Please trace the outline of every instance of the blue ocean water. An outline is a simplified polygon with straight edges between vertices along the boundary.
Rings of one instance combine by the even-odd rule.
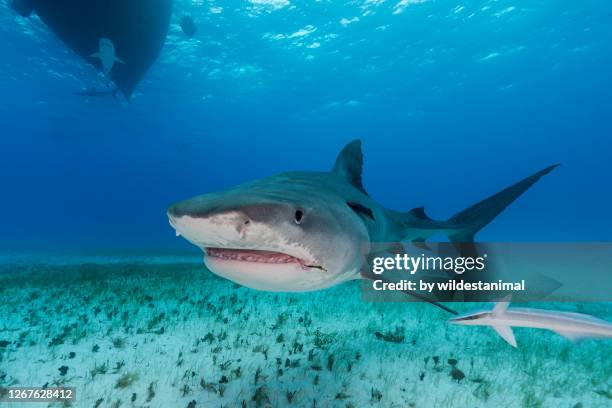
[[[362,301],[357,281],[310,293],[271,293],[252,290],[216,276],[204,268],[200,250],[174,234],[165,210],[179,200],[287,170],[330,170],[340,149],[355,138],[363,139],[364,184],[372,199],[401,212],[422,205],[433,219],[444,219],[550,164],[562,164],[530,189],[477,235],[480,241],[610,241],[612,228],[611,115],[612,87],[612,3],[606,1],[430,0],[299,1],[295,0],[175,0],[169,32],[160,56],[148,71],[131,98],[78,96],[79,91],[106,88],[106,79],[63,44],[36,16],[25,20],[10,9],[10,0],[0,0],[0,389],[12,386],[67,386],[77,388],[77,402],[48,406],[103,407],[435,407],[609,407],[612,394],[609,339],[573,343],[549,330],[515,329],[518,348],[511,347],[491,329],[447,324],[450,315],[427,304]],[[534,303],[539,308],[582,313],[612,322],[611,303]],[[192,16],[199,31],[189,39],[179,26],[183,16]],[[461,313],[491,304],[450,304]]]
[[[0,116],[2,127],[0,142],[1,214],[5,214],[0,242],[6,249],[122,249],[150,248],[192,250],[187,243],[176,239],[166,222],[165,208],[174,201],[282,171],[328,169],[342,145],[355,138],[363,139],[366,189],[381,203],[398,211],[424,205],[433,218],[444,218],[551,163],[563,165],[526,194],[480,234],[481,240],[609,240],[612,225],[609,157],[612,146],[610,114],[612,47],[612,6],[605,1],[557,2],[406,0],[397,1],[297,2],[286,0],[253,0],[249,1],[176,1],[169,34],[159,59],[148,72],[131,101],[76,96],[74,92],[105,84],[97,72],[66,48],[37,18],[23,19],[9,9],[9,1],[0,2]],[[191,14],[199,28],[191,40],[180,31],[180,17]]]

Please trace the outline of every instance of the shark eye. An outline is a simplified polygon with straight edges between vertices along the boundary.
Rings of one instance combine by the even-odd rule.
[[[294,216],[294,220],[297,225],[301,224],[304,214],[302,210],[296,210]]]

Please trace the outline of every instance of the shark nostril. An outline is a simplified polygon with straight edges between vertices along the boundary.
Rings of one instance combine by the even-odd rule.
[[[246,217],[241,221],[243,222],[238,222],[236,225],[236,231],[240,234],[241,238],[245,238],[245,235],[251,222],[250,218]]]

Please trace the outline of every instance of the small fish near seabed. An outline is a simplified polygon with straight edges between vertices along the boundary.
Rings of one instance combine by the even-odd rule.
[[[475,311],[450,319],[449,323],[472,326],[489,326],[507,342],[516,348],[517,343],[511,327],[535,328],[551,330],[572,341],[590,338],[612,338],[612,323],[582,313],[566,312],[529,308],[509,308],[510,298],[506,297],[503,301],[498,302],[492,310],[483,310]]]
[[[115,88],[111,90],[99,90],[94,87],[92,87],[88,89],[75,92],[75,95],[86,97],[102,97],[111,95],[115,98],[119,90],[118,88]]]
[[[355,140],[347,145],[339,154],[331,171],[311,172],[289,172],[251,182],[225,191],[197,196],[172,205],[167,212],[170,224],[178,234],[203,250],[205,265],[215,274],[252,289],[281,292],[303,292],[324,289],[355,279],[373,279],[367,263],[368,255],[375,243],[408,241],[421,242],[437,234],[446,234],[453,243],[473,243],[475,234],[485,226],[532,185],[557,166],[550,166],[451,217],[447,220],[434,220],[427,216],[422,206],[406,212],[394,211],[383,207],[369,196],[362,183],[363,157],[360,140]],[[404,292],[412,296],[419,297],[451,313],[456,313],[447,307],[431,299],[424,299],[415,292]]]

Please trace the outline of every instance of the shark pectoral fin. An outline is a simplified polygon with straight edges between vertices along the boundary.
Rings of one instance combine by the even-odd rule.
[[[115,62],[117,62],[122,64],[126,64],[125,61],[124,61],[118,57],[116,55],[115,58]]]
[[[97,52],[90,55],[91,58],[96,58],[101,59],[100,53]]]
[[[517,347],[517,343],[515,338],[511,327],[506,325],[491,325],[491,326],[495,332],[507,342],[511,345],[516,348]]]

